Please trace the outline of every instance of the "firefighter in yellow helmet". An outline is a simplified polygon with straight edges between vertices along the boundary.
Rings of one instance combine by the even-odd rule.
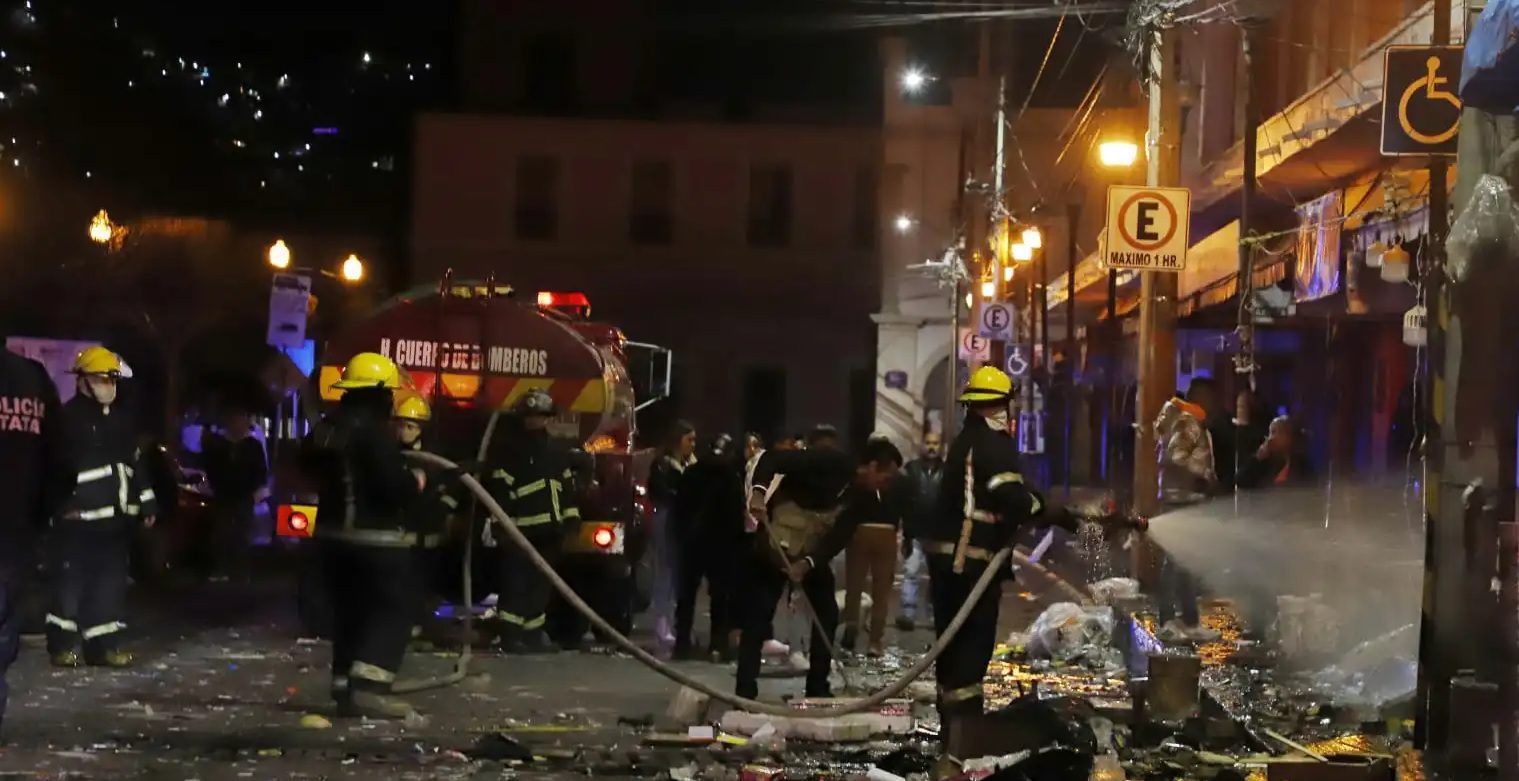
[[[459,508],[459,487],[454,472],[418,462],[409,465],[421,478],[424,488],[410,510],[411,528],[418,535],[414,565],[416,605],[415,610],[416,620],[425,623],[433,606],[432,596],[442,581],[439,576],[442,568],[440,550],[445,540],[450,518]],[[397,438],[403,450],[423,451],[427,425],[432,416],[430,407],[424,397],[416,391],[402,390],[395,394],[392,421]],[[421,622],[412,628],[412,639],[419,639],[423,635]]]
[[[82,662],[97,666],[129,667],[133,657],[119,648],[124,616],[131,544],[137,522],[152,527],[158,504],[146,471],[142,466],[133,418],[117,404],[117,382],[133,374],[117,354],[98,345],[82,351],[75,359],[71,372],[77,375],[75,396],[62,407],[61,424],[76,475],[72,494],[63,504],[54,519],[52,541],[53,604],[46,617],[48,648],[53,665],[76,668]]]
[[[951,445],[946,458],[939,497],[922,545],[929,560],[935,632],[942,634],[997,551],[1012,544],[1018,527],[1033,521],[1043,511],[1042,497],[1030,486],[1025,484],[1016,443],[1009,430],[1014,387],[1010,376],[994,367],[984,366],[974,371],[959,399],[967,409],[961,431]],[[939,709],[947,738],[955,716],[982,713],[982,681],[995,647],[1000,589],[994,586],[985,592],[937,663]]]
[[[416,601],[411,581],[418,539],[411,510],[421,492],[423,477],[413,472],[392,429],[394,395],[404,386],[402,374],[391,360],[374,352],[354,355],[333,387],[344,391],[337,410],[314,429],[306,453],[306,466],[320,493],[316,534],[333,608],[332,693],[340,715],[399,719],[415,713],[411,706],[390,693],[409,641]]]

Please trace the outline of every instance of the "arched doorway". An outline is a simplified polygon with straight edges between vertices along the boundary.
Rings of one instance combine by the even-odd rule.
[[[928,373],[922,395],[925,418],[925,429],[945,432],[945,417],[952,408],[949,385],[950,358],[944,357]]]

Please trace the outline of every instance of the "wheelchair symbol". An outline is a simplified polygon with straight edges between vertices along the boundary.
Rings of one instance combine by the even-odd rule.
[[[1006,359],[1006,368],[1008,373],[1012,376],[1017,377],[1021,377],[1025,375],[1029,368],[1029,364],[1021,354],[1021,350],[1015,347]]]
[[[1459,130],[1459,118],[1446,130],[1432,134],[1423,133],[1415,127],[1409,116],[1410,103],[1422,88],[1424,99],[1429,101],[1442,100],[1460,110],[1461,103],[1457,95],[1441,88],[1450,79],[1436,75],[1441,65],[1438,57],[1430,56],[1426,62],[1426,73],[1424,77],[1411,83],[1403,92],[1398,107],[1398,119],[1401,126],[1410,139],[1425,145],[1439,145],[1453,138]]]

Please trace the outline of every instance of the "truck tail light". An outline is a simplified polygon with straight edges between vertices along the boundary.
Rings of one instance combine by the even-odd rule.
[[[612,547],[615,541],[615,534],[612,529],[603,527],[595,530],[592,536],[592,543],[599,548],[606,549]]]

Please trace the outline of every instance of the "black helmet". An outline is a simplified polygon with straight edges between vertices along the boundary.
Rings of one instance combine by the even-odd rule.
[[[534,388],[526,393],[523,397],[518,400],[513,409],[514,413],[522,417],[533,416],[552,416],[556,414],[557,410],[554,400],[545,390]]]

